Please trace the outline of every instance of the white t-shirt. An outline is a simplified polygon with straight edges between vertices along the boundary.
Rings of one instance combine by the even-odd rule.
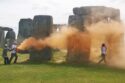
[[[106,51],[107,49],[104,45],[101,49],[102,54],[106,54]]]
[[[12,50],[11,53],[16,53],[16,49],[17,45],[13,44],[12,46]]]

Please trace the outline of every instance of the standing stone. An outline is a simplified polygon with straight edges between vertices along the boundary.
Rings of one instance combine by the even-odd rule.
[[[68,24],[72,27],[78,28],[78,30],[83,31],[84,29],[83,22],[83,18],[80,16],[74,15],[70,15],[69,17]]]
[[[66,60],[68,63],[82,63],[90,61],[89,60],[90,49],[91,41],[90,35],[87,33],[82,34],[84,33],[77,33],[79,34],[74,34],[68,37],[67,46],[68,51],[67,55]]]
[[[33,36],[39,38],[44,38],[48,36],[49,36],[52,31],[52,29],[53,21],[51,16],[43,15],[37,15],[39,16],[35,16],[33,20],[33,29],[34,33],[33,31]]]
[[[29,19],[20,19],[19,23],[19,27],[18,38],[18,43],[20,43],[25,39],[29,37],[30,37],[33,32],[32,19],[28,18]]]
[[[9,30],[6,35],[6,39],[14,39],[15,40],[16,35],[14,31],[13,30]]]
[[[10,48],[12,44],[15,40],[16,36],[16,35],[14,31],[12,30],[14,29],[10,29],[7,33],[5,39],[5,43],[7,43]]]
[[[120,16],[120,12],[119,9],[111,8],[111,7],[97,6],[83,6],[85,7],[81,7],[77,8],[79,7],[73,8],[73,11],[74,15],[82,16],[85,15],[93,15],[91,14],[95,15],[99,15],[99,14],[103,16],[112,16],[110,17],[114,16],[118,16],[119,17]]]
[[[69,18],[69,22],[68,20],[69,25],[73,26],[72,25],[78,29],[81,30],[81,28],[85,28],[85,26],[92,25],[90,24],[96,23],[100,21],[102,21],[109,22],[110,20],[119,21],[120,21],[120,11],[119,9],[109,8],[111,7],[97,6],[87,6],[83,7],[77,7],[73,8],[73,11],[74,15],[70,15]]]
[[[70,15],[68,21],[69,26],[74,26],[72,27],[79,29],[77,30],[84,31],[85,29],[85,27],[90,26],[92,24],[97,23],[101,21],[108,23],[109,22],[113,20],[114,21],[118,21],[119,23],[120,19],[120,11],[119,9],[109,8],[111,7],[97,6],[86,6],[84,7],[77,7],[73,8],[73,14],[75,15]],[[83,55],[90,56],[89,53],[90,55],[90,51],[86,53],[85,53],[82,51],[76,52],[72,52],[73,47],[70,49],[68,49],[67,60],[67,62],[73,62],[73,61],[77,62],[81,61],[80,62],[87,60],[86,58],[85,60],[83,59],[87,57],[83,57],[85,56]],[[81,58],[82,56],[82,60]]]
[[[44,38],[43,39],[49,36],[52,31],[52,27],[53,21],[52,16],[44,15],[37,15],[39,16],[35,16],[33,20],[33,31],[34,31],[32,35],[34,37],[38,39],[40,38]],[[30,56],[30,60],[33,61],[39,61],[40,62],[50,60],[52,55],[52,51],[51,48],[47,47],[46,48],[39,51],[32,50]]]
[[[16,35],[12,28],[6,27],[0,27],[0,47],[3,47],[5,45],[3,44],[8,44],[9,47],[11,47],[12,43],[15,41]],[[6,35],[5,32],[5,31],[7,31]]]
[[[3,31],[1,27],[0,29],[0,47],[3,47],[4,45],[4,33],[5,35],[4,31],[4,29]]]

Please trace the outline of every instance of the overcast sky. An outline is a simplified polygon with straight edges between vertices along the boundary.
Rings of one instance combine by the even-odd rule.
[[[88,6],[94,5],[95,6],[105,6],[112,7],[120,9],[121,13],[121,17],[124,21],[125,19],[125,1],[123,0],[0,0],[0,26],[12,27],[17,33],[18,29],[18,23],[21,17],[22,18],[33,18],[35,14],[36,15],[52,15],[53,17],[54,23],[67,23],[68,19],[68,16],[74,13],[72,11],[73,7]]]

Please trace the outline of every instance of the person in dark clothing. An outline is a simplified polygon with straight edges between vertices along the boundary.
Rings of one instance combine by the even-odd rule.
[[[15,57],[14,63],[16,63],[18,58],[17,53],[16,46],[15,42],[12,46],[11,51],[10,64],[11,62],[14,57]]]
[[[103,43],[101,47],[101,55],[102,59],[97,63],[101,63],[103,60],[106,64],[106,54],[107,48],[105,44]]]
[[[6,44],[5,47],[4,47],[2,55],[4,59],[4,64],[9,64],[10,62],[9,61],[9,57],[8,59],[7,53],[9,49],[8,48]]]

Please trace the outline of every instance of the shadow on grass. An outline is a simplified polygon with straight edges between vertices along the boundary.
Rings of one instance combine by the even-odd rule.
[[[102,64],[97,64],[89,63],[77,64],[71,63],[73,64],[69,63],[60,63],[46,62],[35,62],[25,61],[27,62],[17,63],[19,65],[45,65],[55,67],[63,67],[70,68],[68,67],[72,68],[70,67],[75,68],[80,68],[78,69],[82,68],[81,69],[83,68],[84,70],[91,71],[98,71],[102,72],[100,71],[109,72],[125,72],[125,69],[116,68],[107,66],[108,65]]]

